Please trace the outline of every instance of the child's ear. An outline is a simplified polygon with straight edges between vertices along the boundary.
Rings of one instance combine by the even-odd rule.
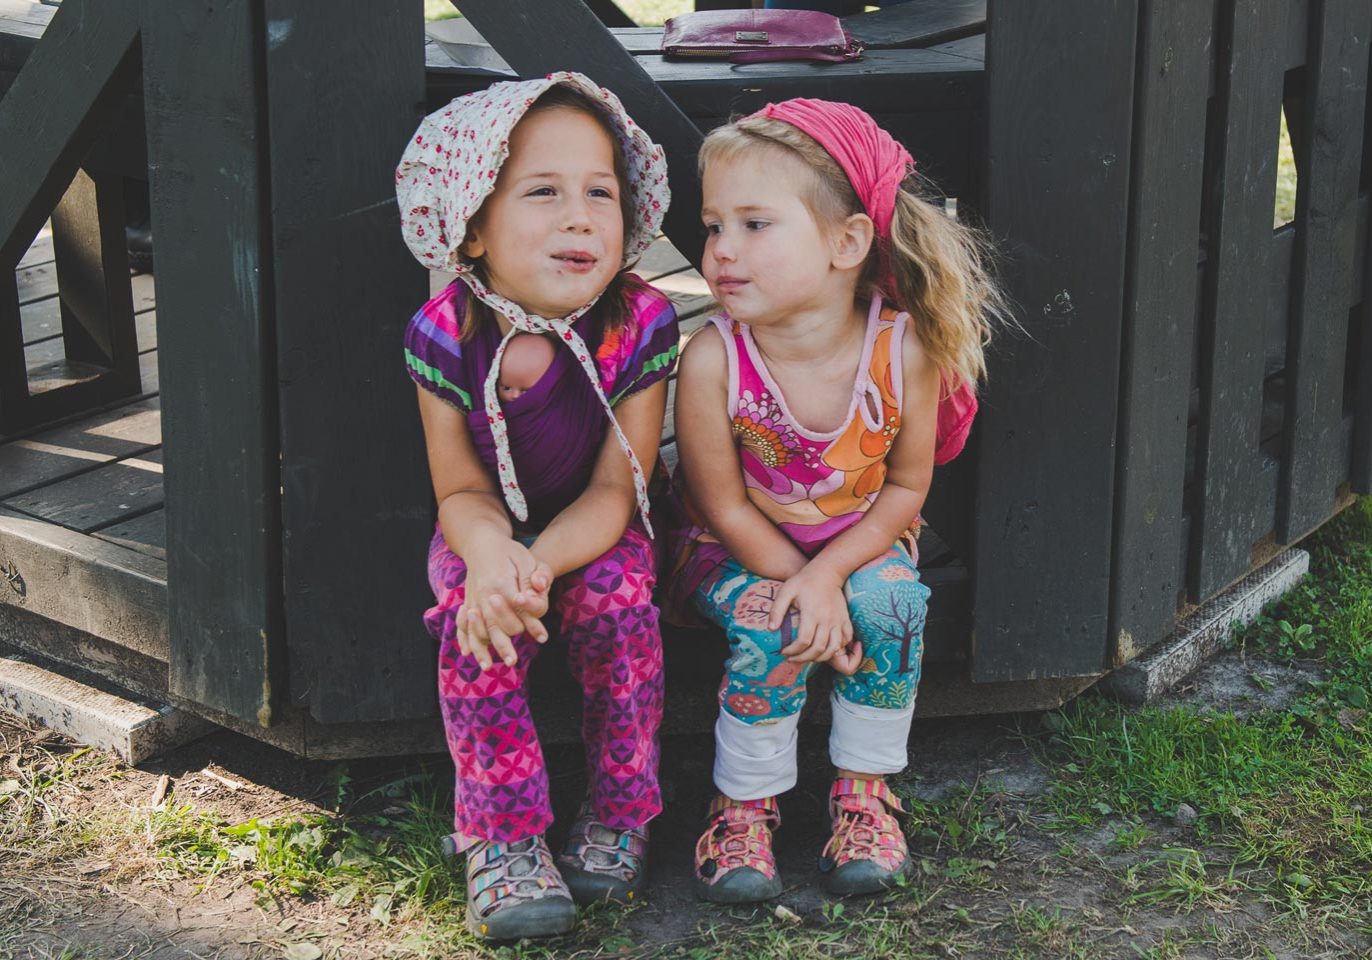
[[[875,236],[874,223],[868,215],[859,213],[850,216],[835,230],[833,264],[836,269],[844,270],[859,267],[865,262],[870,251]]]
[[[475,230],[469,229],[462,243],[458,248],[460,253],[469,260],[478,260],[484,253],[484,245]]]

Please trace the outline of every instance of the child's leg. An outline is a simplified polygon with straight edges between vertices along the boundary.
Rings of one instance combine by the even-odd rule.
[[[756,902],[777,896],[782,889],[771,847],[771,833],[780,823],[775,797],[795,785],[797,774],[796,744],[799,714],[806,698],[805,684],[813,664],[788,662],[779,651],[792,641],[794,620],[789,615],[777,631],[767,628],[779,582],[760,578],[730,559],[704,579],[693,599],[705,616],[725,629],[731,650],[720,692],[721,711],[716,725],[715,783],[721,795],[711,806],[709,824],[697,843],[695,855],[698,893],[707,899],[723,902]]]
[[[903,549],[894,548],[857,570],[849,578],[845,591],[856,638],[862,642],[864,660],[855,675],[836,677],[832,701],[833,715],[830,743],[831,760],[838,769],[876,776],[901,771],[907,764],[907,742],[920,673],[927,602],[930,590],[920,582],[915,563]]]
[[[662,643],[657,609],[651,598],[656,581],[653,542],[636,526],[631,526],[615,546],[587,566],[559,578],[554,601],[568,645],[569,666],[584,692],[583,738],[590,781],[589,792],[597,817],[609,826],[622,829],[645,824],[662,810],[658,776],[658,734],[663,708]]]
[[[462,655],[456,639],[455,615],[462,602],[466,570],[464,562],[447,549],[440,532],[430,546],[429,579],[439,603],[425,614],[425,625],[439,643],[439,698],[448,746],[456,767],[454,824],[457,849],[462,850],[479,840],[512,842],[542,834],[552,822],[547,776],[542,753],[528,708],[525,685],[528,666],[540,646],[525,635],[513,638],[519,661],[511,668],[498,660],[484,673],[474,657]]]
[[[663,686],[661,637],[657,609],[651,600],[656,577],[654,545],[640,528],[631,526],[615,546],[588,565],[559,579],[554,600],[568,648],[570,669],[584,690],[583,737],[590,783],[587,800],[569,831],[566,847],[557,862],[576,902],[632,901],[643,887],[648,843],[648,822],[662,810],[657,774],[659,757],[658,732],[662,716]]]
[[[850,577],[845,590],[856,637],[863,644],[863,661],[855,675],[836,677],[832,699],[833,715],[830,740],[831,760],[840,772],[829,799],[835,830],[821,858],[831,891],[840,895],[875,892],[895,882],[908,868],[908,854],[904,837],[894,814],[904,808],[882,779],[883,775],[904,769],[907,761],[907,744],[920,670],[928,589],[920,582],[914,561],[901,549],[896,548],[862,567]]]
[[[773,600],[781,583],[756,576],[731,559],[697,589],[694,599],[702,613],[725,630],[731,651],[720,691],[721,712],[716,725],[715,783],[721,793],[738,801],[772,797],[793,787],[796,781],[796,750],[799,715],[806,699],[806,682],[814,664],[789,662],[779,651],[793,640],[793,619],[789,615],[778,630],[767,629]]]

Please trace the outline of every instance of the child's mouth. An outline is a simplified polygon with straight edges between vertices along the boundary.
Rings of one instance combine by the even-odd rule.
[[[577,273],[585,273],[594,268],[598,261],[593,255],[582,251],[571,251],[553,255],[553,259],[559,262],[564,268]]]

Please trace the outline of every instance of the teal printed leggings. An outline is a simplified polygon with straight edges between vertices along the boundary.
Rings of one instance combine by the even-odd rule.
[[[723,711],[751,725],[798,714],[806,699],[806,682],[814,663],[791,663],[778,652],[793,641],[793,616],[788,616],[778,630],[767,629],[779,581],[757,577],[730,558],[704,579],[693,595],[696,605],[707,618],[725,630],[731,650],[719,696]],[[855,637],[862,642],[863,661],[854,676],[836,676],[834,689],[837,696],[850,703],[881,710],[908,711],[913,704],[919,679],[929,589],[921,583],[915,563],[903,549],[896,547],[857,569],[844,586]]]

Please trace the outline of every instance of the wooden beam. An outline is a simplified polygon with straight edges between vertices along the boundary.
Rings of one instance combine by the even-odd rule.
[[[1137,65],[1133,161],[1122,347],[1114,544],[1112,550],[1110,635],[1117,665],[1168,634],[1175,620],[1183,575],[1181,567],[1183,497],[1196,311],[1196,255],[1201,206],[1208,80],[1215,14],[1214,0],[1143,0]]]
[[[1130,158],[1137,3],[1132,0],[1072,0],[1047,6],[992,0],[987,41],[989,161],[985,216],[1005,251],[1007,285],[1029,336],[1004,335],[994,352],[979,423],[972,680],[981,682],[1094,674],[1103,670],[1106,660],[1114,457]]]
[[[392,172],[423,112],[423,25],[419,6],[408,0],[338,0],[326,18],[307,14],[295,0],[267,0],[266,93],[272,191],[272,266],[280,390],[285,608],[293,701],[323,723],[386,721],[437,716],[436,657],[419,615],[433,601],[421,572],[432,528],[432,500],[414,394],[399,355],[406,322],[428,296],[427,274],[401,242]]]
[[[1274,152],[1279,136],[1279,108],[1281,97],[1283,32],[1272,28],[1286,10],[1283,0],[1228,0],[1220,6],[1219,121],[1207,149],[1216,159],[1217,184],[1215,206],[1207,212],[1208,252],[1200,342],[1201,405],[1197,457],[1196,521],[1192,526],[1192,551],[1187,583],[1192,599],[1200,603],[1248,571],[1253,542],[1270,528],[1272,517],[1259,517],[1258,476],[1265,332],[1271,310],[1286,308],[1268,301],[1269,271],[1287,267],[1269,261],[1276,174]]]
[[[171,694],[267,727],[287,679],[282,621],[276,368],[264,68],[267,33],[256,0],[221,0],[188,6],[181,0],[148,0],[144,73],[153,227],[157,242],[158,343],[165,442]]]
[[[82,157],[109,119],[108,113],[136,78],[142,6],[135,3],[111,3],[98,0],[65,0],[49,24],[0,104],[0,170],[4,170],[5,188],[0,194],[0,268],[12,271],[79,168]]]
[[[1286,363],[1287,402],[1282,481],[1277,513],[1277,539],[1284,544],[1295,541],[1324,521],[1334,509],[1337,488],[1349,478],[1349,461],[1331,459],[1331,438],[1342,426],[1345,363],[1354,259],[1357,199],[1361,166],[1372,8],[1362,0],[1315,0],[1311,12],[1305,119],[1294,147],[1300,175],[1296,214],[1296,249],[1292,281],[1294,289]]]
[[[612,35],[581,0],[564,0],[542,4],[512,3],[507,0],[454,0],[456,5],[521,77],[534,77],[560,70],[578,70],[615,93],[638,124],[666,151],[673,198],[662,229],[691,263],[699,266],[703,244],[699,221],[700,193],[694,164],[703,135]]]

